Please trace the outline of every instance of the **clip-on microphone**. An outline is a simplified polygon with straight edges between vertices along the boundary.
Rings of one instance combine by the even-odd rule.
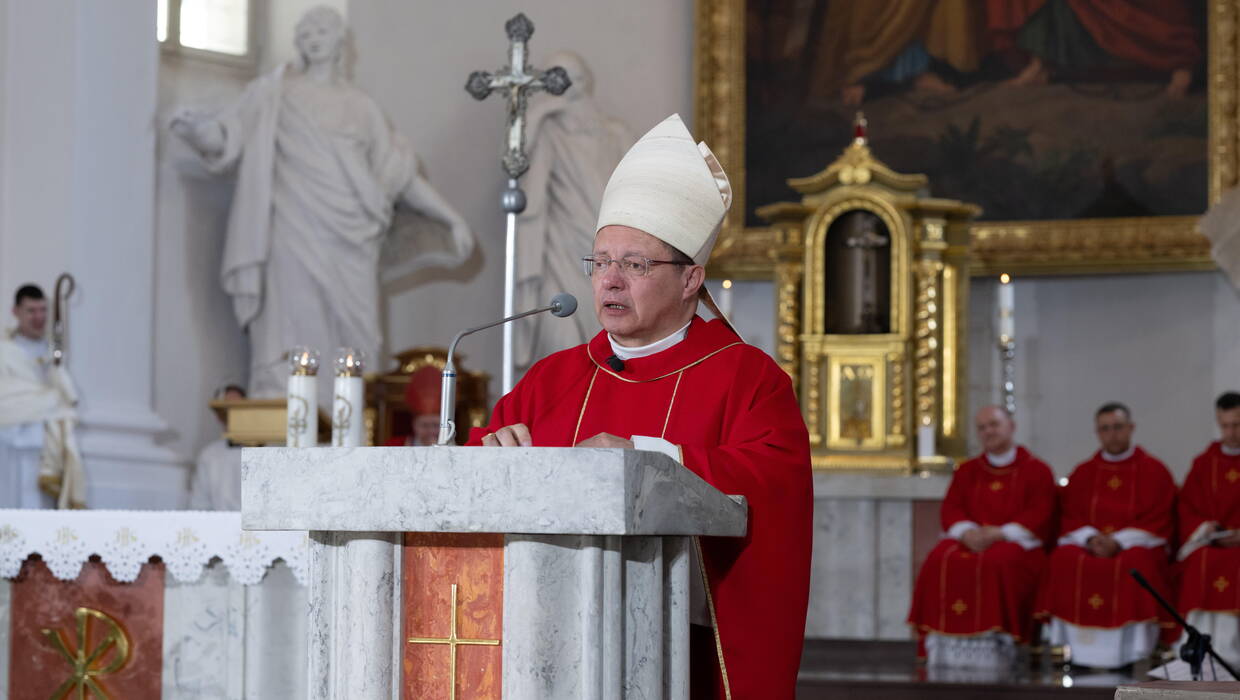
[[[450,345],[442,376],[441,393],[440,430],[436,445],[449,445],[455,436],[456,430],[455,422],[452,417],[455,409],[456,375],[454,360],[456,346],[463,337],[482,330],[507,323],[511,321],[547,311],[558,317],[567,317],[575,312],[578,304],[576,298],[567,293],[561,293],[554,296],[547,306],[516,314],[492,323],[464,330],[456,335]]]
[[[615,372],[622,372],[625,367],[624,361],[616,355],[614,354],[605,359],[605,363]]]

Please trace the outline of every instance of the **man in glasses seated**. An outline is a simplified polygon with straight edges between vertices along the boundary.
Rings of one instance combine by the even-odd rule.
[[[812,487],[808,437],[789,377],[762,351],[744,343],[719,312],[703,286],[706,264],[732,195],[726,174],[705,144],[696,144],[677,115],[656,126],[632,147],[613,173],[603,194],[592,254],[583,259],[592,283],[595,312],[604,330],[586,344],[551,355],[533,366],[514,390],[497,403],[489,425],[471,433],[471,445],[625,447],[664,452],[725,493],[746,496],[750,510],[749,531],[745,538],[702,538],[691,608],[691,697],[793,698],[801,651],[808,597],[811,544]],[[707,321],[697,315],[700,300],[719,318]]]

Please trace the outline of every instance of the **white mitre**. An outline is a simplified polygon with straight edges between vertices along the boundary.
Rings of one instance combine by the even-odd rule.
[[[673,114],[641,137],[625,155],[613,172],[603,194],[596,231],[610,225],[624,225],[646,232],[689,256],[699,265],[706,265],[732,198],[730,182],[720,163],[705,143],[696,143],[678,114]]]

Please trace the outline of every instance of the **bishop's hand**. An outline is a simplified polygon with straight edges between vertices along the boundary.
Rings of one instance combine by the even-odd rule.
[[[1236,530],[1224,537],[1214,540],[1213,545],[1221,547],[1240,547],[1240,530]],[[1223,528],[1219,528],[1220,531]]]
[[[1115,539],[1105,534],[1099,534],[1089,538],[1086,544],[1089,551],[1095,556],[1106,558],[1111,558],[1119,554],[1121,547]]]
[[[481,441],[483,446],[494,447],[532,447],[532,440],[530,432],[527,426],[521,423],[511,425],[502,427],[494,432],[484,436]]]
[[[575,447],[614,448],[626,448],[631,449],[635,446],[631,440],[625,439],[605,432],[601,432],[589,438],[578,443]]]
[[[963,533],[960,537],[960,542],[972,552],[979,553],[983,551],[989,547],[991,543],[987,533],[981,528],[973,528]]]

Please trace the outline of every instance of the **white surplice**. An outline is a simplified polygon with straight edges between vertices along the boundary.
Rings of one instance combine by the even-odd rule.
[[[16,333],[0,340],[0,507],[19,508],[52,508],[84,505],[85,482],[73,432],[76,415],[73,408],[76,398],[65,368],[51,365],[46,341],[31,339]],[[63,491],[64,499],[56,498]]]

